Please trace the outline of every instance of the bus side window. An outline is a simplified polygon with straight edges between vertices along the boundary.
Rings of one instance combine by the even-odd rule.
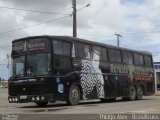
[[[58,41],[54,40],[53,42],[53,46],[54,54],[59,55],[63,55],[62,41]]]
[[[116,62],[120,63],[121,61],[121,54],[120,50],[112,49],[108,49],[109,57],[110,61],[112,62]]]
[[[63,42],[63,50],[64,56],[71,56],[71,44],[66,42]]]
[[[56,73],[64,73],[69,71],[65,71],[67,70],[71,70],[72,69],[71,64],[71,59],[70,61],[71,53],[71,44],[67,42],[54,40],[53,42],[54,58],[54,65]]]
[[[131,52],[127,51],[123,51],[122,54],[123,62],[127,64],[133,64],[133,56]]]
[[[108,58],[107,55],[108,57],[107,53],[107,49],[105,48],[101,48],[101,54],[100,58],[101,56],[101,61],[108,61]]]
[[[89,45],[79,42],[75,42],[75,53],[76,57],[80,58],[84,58],[89,59],[91,58],[91,47]]]
[[[90,59],[91,57],[91,47],[88,45],[84,44],[84,55],[86,56],[83,56],[87,59]]]
[[[135,53],[134,54],[134,61],[135,65],[140,65],[140,66],[144,65],[144,62],[143,55],[142,55]]]
[[[144,58],[145,64],[147,67],[151,67],[152,65],[152,60],[150,56],[146,56],[145,54]]]
[[[85,56],[84,53],[84,45],[83,44],[79,42],[75,42],[75,56],[79,58],[83,58]]]

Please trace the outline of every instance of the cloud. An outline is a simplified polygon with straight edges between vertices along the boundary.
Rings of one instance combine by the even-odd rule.
[[[77,19],[78,35],[79,37],[88,39],[109,44],[116,45],[116,36],[113,36],[115,32],[123,34],[123,36],[120,40],[121,47],[127,46],[128,48],[140,50],[151,51],[154,55],[155,61],[160,61],[160,54],[154,54],[160,51],[159,45],[160,43],[160,33],[159,35],[160,27],[160,1],[158,0],[77,0],[77,9],[82,8],[89,3],[92,5],[82,10],[77,12]],[[0,54],[4,59],[8,51],[9,53],[11,49],[3,46],[11,46],[11,41],[14,39],[28,36],[49,34],[50,35],[72,35],[72,17],[65,18],[60,20],[54,21],[36,26],[32,26],[44,22],[66,16],[62,14],[72,14],[72,0],[57,0],[4,0],[0,2],[0,27],[0,33],[20,28],[26,27],[27,28],[5,34],[0,34],[0,38],[1,42],[0,47]],[[17,8],[28,10],[46,11],[50,12],[63,13],[61,14],[45,14],[23,11],[14,10],[1,8],[3,6]]]

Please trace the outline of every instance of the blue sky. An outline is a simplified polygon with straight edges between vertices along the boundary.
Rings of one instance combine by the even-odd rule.
[[[77,0],[77,9],[85,8],[78,12],[77,13],[77,17],[78,37],[87,39],[108,44],[116,45],[116,39],[115,33],[120,33],[124,37],[120,38],[120,47],[125,47],[133,49],[152,52],[155,61],[160,61],[160,24],[160,0]],[[5,64],[8,62],[3,60],[6,60],[6,56],[11,50],[11,40],[15,39],[28,36],[41,35],[46,35],[44,34],[53,35],[67,35],[72,36],[72,17],[68,17],[55,21],[54,19],[60,18],[65,16],[64,14],[72,14],[72,0],[9,0],[1,0],[0,3],[0,38],[1,42],[0,47],[0,54],[1,58],[0,60],[0,64]],[[60,14],[46,14],[9,9],[10,8],[18,8],[24,10],[32,10],[45,12],[62,13]],[[90,5],[89,7],[83,8],[89,3]],[[45,22],[50,20],[54,20],[52,22]],[[20,28],[26,28],[24,29],[16,30]],[[7,32],[11,30],[13,32]],[[41,23],[46,23],[44,24],[39,24]]]

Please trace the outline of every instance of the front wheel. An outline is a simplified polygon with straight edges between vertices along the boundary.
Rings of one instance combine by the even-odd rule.
[[[41,107],[45,107],[48,103],[49,102],[36,102],[37,106]]]
[[[70,105],[77,105],[79,103],[80,99],[80,90],[78,86],[76,85],[72,85],[70,88],[69,93],[69,97],[67,101],[66,102]]]

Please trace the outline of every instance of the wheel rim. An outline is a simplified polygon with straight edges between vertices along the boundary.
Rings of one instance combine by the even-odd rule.
[[[71,94],[72,99],[74,102],[78,101],[79,97],[79,94],[77,89],[75,87],[72,91],[72,96]]]
[[[143,91],[141,87],[138,89],[138,96],[141,97],[143,96]]]
[[[139,95],[142,95],[143,93],[142,89],[140,87],[139,89]]]

